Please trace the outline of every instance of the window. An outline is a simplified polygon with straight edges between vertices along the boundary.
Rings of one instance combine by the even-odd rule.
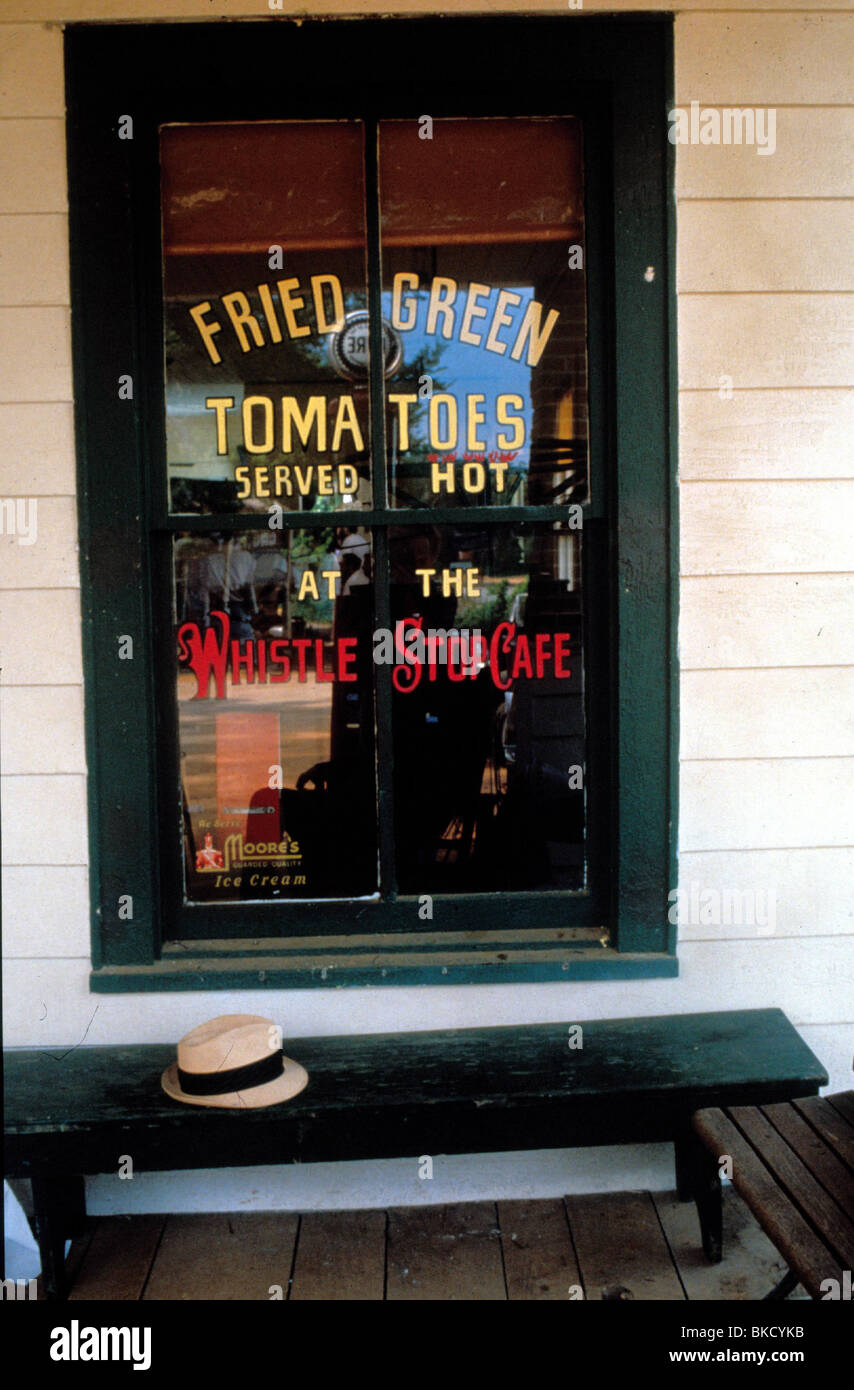
[[[412,21],[71,28],[68,37],[70,170],[91,813],[95,988],[254,983],[445,979],[565,978],[565,973],[673,973],[667,909],[673,842],[669,417],[666,24],[568,20]]]

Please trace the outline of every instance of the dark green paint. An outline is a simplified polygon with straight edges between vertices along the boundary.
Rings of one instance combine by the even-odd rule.
[[[67,36],[74,353],[83,591],[93,930],[93,989],[126,989],[123,966],[154,965],[164,936],[243,938],[314,932],[319,947],[332,935],[421,929],[413,903],[254,904],[180,910],[176,788],[165,783],[163,768],[174,748],[174,642],[151,622],[165,595],[164,564],[172,530],[213,530],[223,519],[165,517],[162,498],[163,427],[161,310],[156,256],[158,216],[157,120],[405,115],[550,114],[571,109],[586,122],[591,456],[598,489],[589,513],[586,582],[596,620],[589,658],[613,679],[600,679],[590,704],[606,707],[602,689],[615,688],[610,737],[590,740],[592,893],[556,895],[489,895],[449,902],[429,925],[437,936],[460,925],[490,933],[499,920],[515,928],[596,925],[617,949],[594,959],[569,946],[560,964],[515,960],[489,965],[450,964],[441,981],[636,975],[675,972],[674,932],[667,924],[667,890],[676,881],[676,565],[672,158],[665,125],[672,65],[670,19],[600,19],[573,15],[552,18],[373,20],[214,25],[69,26]],[[336,983],[403,982],[402,972],[364,965],[336,974]],[[487,91],[471,89],[472,54],[488,42],[492,78]],[[157,966],[134,975],[134,988],[188,987]],[[284,941],[276,981],[306,982],[288,963],[294,953]],[[116,118],[125,111],[135,117],[134,141],[116,139]],[[136,660],[117,662],[117,635],[134,635]],[[134,922],[117,922],[118,895],[134,894]],[[134,374],[134,403],[118,401],[116,377]],[[300,516],[300,525],[329,525],[329,514]],[[433,970],[423,966],[405,979],[434,980]],[[389,63],[389,52],[409,55],[398,71]],[[234,71],[252,72],[252,83],[234,83]],[[422,519],[415,512],[393,517],[403,525]],[[647,264],[657,267],[654,283],[643,279]]]
[[[581,1048],[569,1048],[569,1028],[579,1021],[506,1027],[285,1040],[284,1051],[309,1070],[308,1088],[281,1106],[235,1113],[182,1105],[161,1092],[160,1074],[175,1058],[175,1045],[81,1047],[63,1055],[46,1050],[9,1051],[5,1056],[6,1170],[9,1176],[25,1176],[38,1167],[61,1165],[66,1174],[115,1172],[119,1153],[132,1152],[136,1171],[164,1169],[387,1157],[436,1153],[469,1153],[674,1139],[700,1107],[766,1103],[815,1093],[828,1082],[825,1070],[782,1012],[772,1009],[582,1022]]]

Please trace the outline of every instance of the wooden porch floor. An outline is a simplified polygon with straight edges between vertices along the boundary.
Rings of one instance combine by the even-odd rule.
[[[530,1201],[491,1201],[423,1207],[325,1213],[237,1213],[97,1218],[85,1238],[74,1243],[69,1258],[72,1300],[384,1300],[567,1300],[574,1286],[586,1299],[623,1298],[642,1300],[750,1300],[762,1298],[785,1273],[785,1265],[733,1189],[724,1189],[724,1261],[711,1267],[702,1254],[695,1208],[670,1193],[627,1192]],[[791,1297],[807,1297],[800,1287]]]

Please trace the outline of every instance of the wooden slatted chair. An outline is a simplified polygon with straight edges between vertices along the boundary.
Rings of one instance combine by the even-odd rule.
[[[814,1096],[783,1103],[701,1110],[693,1117],[694,1130],[718,1163],[717,1183],[723,1168],[763,1229],[789,1265],[789,1272],[767,1298],[784,1299],[800,1281],[813,1299],[851,1299],[854,1264],[854,1090],[821,1098]],[[728,1156],[732,1165],[723,1165]]]

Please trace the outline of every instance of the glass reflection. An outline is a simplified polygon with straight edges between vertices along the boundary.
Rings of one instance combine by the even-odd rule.
[[[190,902],[272,898],[327,898],[371,895],[377,888],[376,811],[373,726],[371,549],[369,539],[356,529],[286,531],[280,539],[268,533],[178,537],[174,543],[178,659],[178,708],[183,811],[185,897]]]
[[[359,352],[357,328],[366,307],[363,129],[358,122],[281,122],[250,124],[170,125],[161,129],[166,425],[170,511],[212,513],[351,509],[370,505],[368,374],[367,340]]]
[[[396,848],[399,887],[408,893],[585,887],[583,640],[580,585],[580,534],[551,524],[526,528],[425,526],[392,530],[392,606],[396,638],[393,725]]]

